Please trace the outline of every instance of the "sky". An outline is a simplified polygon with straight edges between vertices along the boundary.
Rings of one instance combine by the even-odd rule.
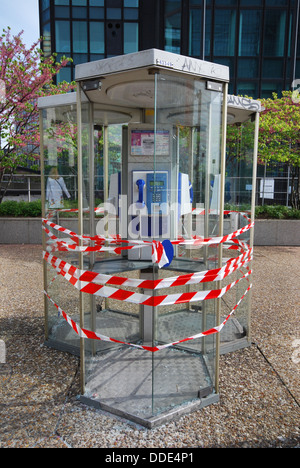
[[[28,47],[37,41],[40,36],[39,25],[39,15],[38,0],[0,0],[0,31],[2,35],[3,29],[7,29],[9,25],[13,34],[17,34],[24,29],[23,40]]]

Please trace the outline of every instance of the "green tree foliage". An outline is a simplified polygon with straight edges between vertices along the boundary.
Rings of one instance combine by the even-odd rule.
[[[299,182],[300,168],[300,102],[296,94],[291,91],[283,91],[280,99],[275,92],[272,98],[261,100],[262,105],[264,109],[261,115],[260,121],[259,144],[259,148],[258,152],[259,162],[268,164],[271,160],[287,164],[290,168],[291,182],[291,201],[294,208],[300,209],[300,186]]]

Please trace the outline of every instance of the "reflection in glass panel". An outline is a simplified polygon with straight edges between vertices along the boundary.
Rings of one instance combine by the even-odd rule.
[[[181,49],[181,2],[177,0],[171,1],[171,0],[166,1],[165,9],[166,13],[165,20],[165,50],[176,53],[180,53]]]
[[[45,193],[43,198],[45,202],[45,218],[59,225],[62,209],[78,208],[77,173],[77,140],[76,105],[71,105],[45,109],[42,114],[43,120],[44,160],[44,181]],[[57,275],[51,266],[47,263],[47,292],[52,300],[77,318],[79,314],[79,294],[61,275]],[[79,347],[79,338],[72,333],[58,317],[57,310],[49,300],[48,305],[47,326],[46,333],[49,342],[53,341],[64,349],[73,350]],[[78,253],[59,252],[57,243],[46,234],[45,239],[47,251],[69,263],[78,262]],[[48,225],[51,232],[49,236],[54,235],[59,241],[66,235],[59,233]],[[77,223],[77,212],[69,218],[76,231]]]
[[[55,25],[56,39],[56,50],[57,52],[66,53],[70,53],[71,51],[70,36],[70,22],[68,21],[56,21]]]
[[[258,76],[258,68],[259,64],[258,63],[258,59],[254,58],[244,58],[240,57],[238,60],[238,78],[257,78]]]
[[[256,82],[239,82],[237,85],[237,93],[238,95],[247,96],[256,99],[258,96],[258,83]]]
[[[74,7],[73,6],[72,11],[73,18],[80,19],[80,18],[85,19],[87,18],[87,8],[85,7]]]
[[[136,23],[128,23],[124,22],[124,54],[136,52],[138,51],[138,24]]]
[[[189,29],[190,33],[189,40],[189,54],[195,57],[202,57],[202,9],[190,9],[190,24]]]
[[[70,16],[70,8],[68,7],[59,6],[55,7],[55,17],[58,18],[69,18]]]
[[[102,54],[105,52],[104,31],[104,23],[102,22],[90,22],[90,53],[93,54]]]
[[[266,10],[265,18],[264,37],[264,55],[269,56],[284,56],[285,44],[286,18],[286,11],[282,10],[273,10],[269,9],[271,10]]]
[[[233,56],[235,53],[235,42],[236,20],[236,10],[215,10],[215,26],[214,49],[214,55],[225,56]]]
[[[72,81],[72,77],[71,68],[69,67],[63,67],[65,68],[61,69],[57,76],[57,83],[60,83],[65,81],[69,83]]]
[[[281,78],[283,75],[283,71],[284,63],[283,59],[266,59],[266,57],[263,61],[262,68],[262,77],[265,78]]]
[[[73,52],[76,53],[87,53],[88,49],[87,34],[87,22],[83,22],[75,21],[73,23]]]
[[[239,52],[239,56],[255,56],[259,55],[260,45],[261,18],[261,11],[246,10],[242,10],[240,14],[240,25]]]

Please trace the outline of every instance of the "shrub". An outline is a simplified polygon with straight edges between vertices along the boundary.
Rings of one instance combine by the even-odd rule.
[[[265,205],[263,206],[257,206],[255,210],[255,215],[256,219],[300,219],[300,210],[295,209],[280,205]]]
[[[0,206],[0,216],[3,217],[40,217],[42,213],[41,204],[41,200],[30,202],[20,201],[22,202],[8,200],[1,203]]]

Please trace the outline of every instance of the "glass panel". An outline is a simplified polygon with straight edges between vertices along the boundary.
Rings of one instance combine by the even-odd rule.
[[[195,57],[202,57],[202,10],[198,9],[190,9],[190,25],[189,29],[190,33],[189,44],[189,54]]]
[[[90,19],[104,19],[104,8],[102,8],[90,7]]]
[[[50,56],[51,54],[51,36],[50,23],[46,23],[48,24],[43,25],[43,50],[46,57]]]
[[[104,54],[105,50],[104,26],[104,22],[90,22],[90,53],[93,54]]]
[[[124,12],[124,19],[127,20],[137,20],[139,16],[139,11],[138,9],[128,8],[126,9],[125,7]]]
[[[226,168],[225,195],[225,209],[229,212],[224,221],[224,235],[234,232],[241,228],[245,227],[250,221],[251,203],[252,195],[253,159],[255,127],[255,122],[249,121],[227,126],[227,145]],[[221,347],[245,338],[249,332],[250,304],[250,293],[248,292],[236,311],[235,318],[227,323],[225,328],[221,333]],[[248,288],[249,284],[248,279],[246,278],[239,281],[236,288],[225,295],[222,301],[223,321],[229,312],[230,313]],[[241,272],[239,269],[221,283],[228,284],[241,278]],[[239,236],[239,240],[246,242],[250,248],[250,229],[243,234]],[[239,257],[243,251],[239,249],[235,251],[230,250],[230,257],[235,258]],[[236,111],[228,109],[229,114]]]
[[[73,24],[73,52],[76,53],[87,53],[88,51],[87,29],[87,23],[85,22],[74,21]]]
[[[72,11],[73,18],[78,19],[86,19],[87,17],[87,8],[85,7],[74,7],[73,6]]]
[[[68,21],[56,21],[55,25],[56,37],[56,51],[61,53],[70,54],[71,50],[70,31],[70,22]]]
[[[166,198],[170,204],[169,211],[161,214],[162,238],[175,239],[182,236],[186,241],[191,240],[196,236],[207,238],[218,234],[218,215],[220,196],[220,137],[222,93],[212,93],[206,90],[205,82],[191,80],[187,78],[175,77],[162,73],[157,76],[157,111],[155,115],[156,126],[155,180],[157,187],[153,195],[154,205],[157,200],[163,173],[167,171],[168,187]],[[156,293],[163,297],[170,297],[169,304],[152,308],[153,320],[156,324],[152,338],[153,346],[170,343],[181,340],[216,326],[216,301],[188,300],[200,295],[203,290],[215,289],[215,283],[185,285],[184,281],[175,286],[176,278],[216,267],[218,260],[215,250],[207,247],[191,248],[184,244],[174,248],[174,258],[169,266],[162,269],[153,268],[153,281],[170,281],[171,288],[161,289]],[[161,351],[153,356],[152,386],[153,390],[152,413],[155,414],[204,395],[209,395],[213,392],[215,364],[215,335],[204,339],[196,339]],[[181,296],[176,303],[172,299],[173,295]],[[173,221],[168,226],[169,212]],[[196,214],[192,215],[191,202]],[[168,132],[172,133],[171,138],[167,138]],[[165,140],[161,140],[163,131]],[[167,152],[162,156],[163,148]],[[186,189],[192,186],[192,192]]]
[[[238,60],[238,78],[257,78],[258,74],[258,68],[259,66],[258,59],[246,58],[248,59],[240,58]]]
[[[274,92],[278,94],[280,94],[283,89],[283,83],[280,81],[276,83],[277,82],[271,81],[273,82],[263,82],[261,86],[261,97],[264,98],[271,98]]]
[[[122,17],[122,12],[121,8],[107,8],[106,12],[107,18],[108,19],[121,19]]]
[[[284,60],[282,59],[266,59],[266,57],[263,61],[262,68],[262,77],[265,78],[283,78],[283,74]]]
[[[67,67],[65,67],[58,73],[57,77],[57,81],[58,83],[66,81],[66,82],[70,83],[72,80],[72,75],[71,68]]]
[[[252,82],[239,82],[237,85],[237,93],[238,95],[247,96],[256,99],[258,96],[258,83],[254,81]]]
[[[104,7],[104,1],[106,0],[90,0],[89,4],[90,4],[91,7]]]
[[[236,20],[236,10],[215,10],[215,26],[214,49],[214,55],[219,56],[233,56],[235,53],[235,42]]]
[[[284,56],[285,44],[286,18],[286,11],[282,10],[266,10],[265,18],[264,37],[264,56]]]
[[[137,52],[139,48],[138,45],[138,32],[139,32],[137,23],[126,23],[125,21],[124,26],[124,52],[125,54],[130,53]]]
[[[238,0],[215,0],[215,5],[218,6],[227,6],[225,7],[232,6],[236,6],[238,2]]]
[[[50,8],[50,0],[42,0],[42,11],[44,11],[49,8]]]
[[[58,18],[69,18],[70,16],[70,8],[68,7],[55,7],[55,17]]]
[[[240,14],[240,28],[239,51],[239,56],[255,56],[259,55],[260,47],[261,21],[261,11],[242,10]]]
[[[42,111],[43,123],[43,131],[44,153],[45,218],[50,222],[60,225],[65,225],[63,218],[68,215],[63,210],[74,209],[78,208],[77,169],[77,139],[76,106],[69,105],[55,108],[49,108]],[[57,309],[51,300],[74,318],[79,319],[79,293],[62,275],[51,266],[51,260],[53,256],[72,264],[78,265],[78,254],[74,252],[65,252],[60,247],[59,242],[68,237],[65,233],[61,233],[48,225],[45,225],[50,232],[45,235],[47,252],[47,294],[51,297],[48,301],[48,316],[46,321],[48,341],[56,347],[72,351],[79,349],[79,339],[77,335],[70,332],[70,328],[63,318],[58,316]],[[69,227],[77,233],[78,219],[77,213],[69,213]]]
[[[180,53],[181,47],[181,2],[176,0],[172,1],[167,1],[165,6],[166,10],[165,25],[165,50],[176,53]]]
[[[261,0],[240,0],[240,5],[243,6],[262,6],[262,4]]]
[[[138,8],[139,6],[139,0],[124,0],[124,7],[129,7]]]

